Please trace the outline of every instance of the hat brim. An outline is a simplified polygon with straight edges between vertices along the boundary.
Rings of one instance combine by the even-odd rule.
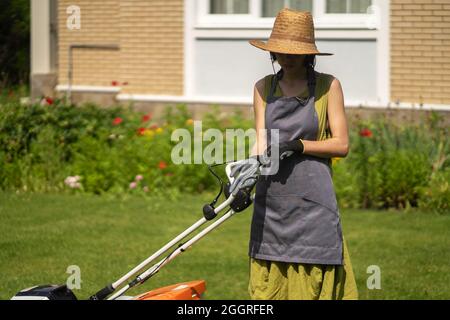
[[[311,48],[301,48],[290,46],[280,46],[282,45],[274,46],[259,40],[250,40],[249,43],[254,46],[258,48],[263,50],[277,53],[292,54],[314,55],[327,56],[333,55],[333,53],[328,53],[320,52],[315,49]]]

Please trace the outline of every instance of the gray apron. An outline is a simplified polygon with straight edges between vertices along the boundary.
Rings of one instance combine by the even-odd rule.
[[[303,263],[333,265],[343,265],[342,244],[342,233],[338,208],[331,175],[331,170],[328,159],[302,154],[297,152],[279,162],[278,173],[269,175],[261,175],[256,185],[249,249],[250,257],[260,259],[293,263]],[[279,142],[296,139],[317,140],[319,126],[317,114],[315,108],[315,79],[309,87],[309,97],[302,99],[298,97],[273,97],[276,87],[283,74],[282,69],[273,79],[267,101],[265,112],[265,124],[267,131],[267,140],[270,144],[271,134],[270,129],[279,129]]]

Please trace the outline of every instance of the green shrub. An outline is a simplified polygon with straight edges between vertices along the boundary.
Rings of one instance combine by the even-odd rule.
[[[351,148],[348,156],[334,164],[334,180],[336,193],[342,207],[351,207],[376,208],[380,209],[417,207],[420,199],[423,195],[422,190],[427,186],[432,175],[449,167],[449,157],[448,128],[444,125],[442,117],[435,113],[431,113],[428,116],[424,116],[419,124],[409,124],[399,125],[382,116],[371,121],[360,121],[350,133]]]
[[[446,170],[440,171],[433,174],[427,186],[421,189],[423,194],[419,201],[419,207],[426,210],[433,212],[437,212],[443,214],[450,214],[450,168],[446,168]]]
[[[170,160],[173,147],[179,142],[170,140],[175,129],[185,129],[195,139],[192,116],[185,105],[167,106],[160,120],[120,106],[106,109],[90,104],[79,106],[69,106],[58,100],[51,103],[36,104],[29,106],[20,105],[18,99],[9,99],[0,108],[0,189],[5,190],[78,192],[121,194],[166,195],[182,193],[214,192],[218,190],[218,182],[208,169],[206,163],[177,165]],[[449,153],[448,130],[439,114],[429,113],[417,124],[408,123],[400,125],[391,121],[384,116],[368,121],[358,121],[350,130],[350,153],[346,158],[333,161],[333,180],[340,208],[399,208],[420,207],[441,212],[448,212]],[[253,127],[253,119],[246,119],[240,112],[222,115],[219,106],[211,106],[211,111],[202,117],[202,129],[204,134],[210,127],[220,129],[223,134],[227,128],[246,130]],[[223,144],[223,159],[219,159],[220,164],[226,160],[226,143]],[[223,167],[218,167],[217,172],[221,178],[225,179]],[[191,140],[190,147],[193,156],[194,146]],[[203,141],[203,148],[210,143]],[[246,140],[246,151],[250,142]],[[239,146],[233,146],[235,152]]]

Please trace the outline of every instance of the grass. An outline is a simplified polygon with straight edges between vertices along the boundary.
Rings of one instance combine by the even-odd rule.
[[[46,194],[0,194],[0,299],[8,299],[21,289],[39,284],[52,283],[64,283],[69,275],[65,272],[69,265],[78,265],[81,270],[81,290],[74,290],[79,299],[87,298],[105,285],[121,276],[200,218],[202,205],[212,199],[210,195],[185,196],[181,199],[171,199],[131,197],[117,198],[82,195]],[[344,233],[349,249],[361,299],[450,299],[450,216],[441,216],[418,212],[407,213],[346,210],[341,213]],[[248,264],[247,249],[252,207],[235,216],[169,264],[142,286],[129,292],[135,294],[174,283],[197,279],[205,279],[207,283],[206,299],[247,299]],[[369,275],[366,270],[372,264],[381,268],[381,290],[367,290],[366,282]]]

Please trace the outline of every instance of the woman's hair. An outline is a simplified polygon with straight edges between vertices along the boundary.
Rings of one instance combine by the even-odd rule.
[[[308,87],[314,86],[316,83],[314,69],[316,61],[316,56],[314,55],[306,55],[304,61],[304,67],[306,68],[308,84]],[[272,68],[273,66],[273,62],[277,61],[275,54],[276,53],[270,52],[270,54],[272,62]]]

